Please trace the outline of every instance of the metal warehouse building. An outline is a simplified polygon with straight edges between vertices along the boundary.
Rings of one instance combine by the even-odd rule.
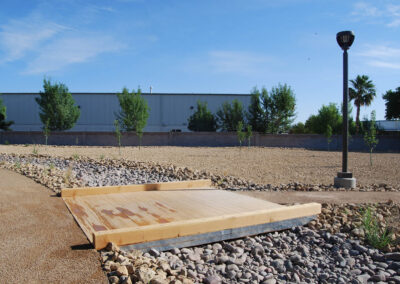
[[[188,118],[195,112],[197,100],[206,101],[211,112],[215,113],[222,103],[227,101],[231,102],[235,99],[241,101],[245,110],[250,103],[250,94],[201,94],[169,93],[144,93],[143,96],[147,101],[150,108],[150,113],[145,132],[168,132],[172,130],[189,131],[187,128]],[[75,126],[69,131],[88,131],[103,132],[114,131],[114,127],[115,113],[119,112],[119,102],[116,93],[71,93],[76,103],[80,108],[81,114]],[[0,95],[7,110],[7,120],[11,120],[15,123],[11,127],[13,131],[42,131],[42,124],[39,117],[39,106],[34,99],[40,95],[37,93],[4,93]]]

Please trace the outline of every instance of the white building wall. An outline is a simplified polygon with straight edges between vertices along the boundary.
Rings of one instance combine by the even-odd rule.
[[[150,108],[150,113],[145,132],[167,132],[173,129],[179,129],[182,131],[188,131],[187,126],[188,117],[196,110],[196,104],[198,100],[207,102],[210,109],[214,114],[223,102],[237,99],[242,102],[244,109],[247,109],[250,102],[250,95],[220,94],[164,94],[155,93],[151,94],[142,94],[147,101]],[[81,114],[75,126],[70,131],[114,131],[114,125],[115,115],[119,110],[119,105],[117,97],[115,93],[72,93],[76,103],[80,108]],[[39,117],[39,108],[35,100],[39,95],[36,93],[3,93],[0,97],[7,108],[7,119],[15,121],[11,128],[15,131],[42,131],[42,124]]]

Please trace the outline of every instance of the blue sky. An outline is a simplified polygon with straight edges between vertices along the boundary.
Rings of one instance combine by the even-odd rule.
[[[332,102],[340,103],[342,98],[342,53],[335,39],[336,32],[352,29],[357,37],[349,53],[349,78],[353,78],[358,74],[368,75],[376,85],[377,97],[370,107],[362,109],[361,118],[373,110],[377,111],[377,119],[384,119],[385,108],[382,93],[400,86],[400,0],[353,1],[329,0],[172,0],[52,0],[2,0],[0,12],[0,92],[37,92],[41,90],[44,76],[65,83],[72,92],[119,92],[123,87],[136,88],[139,84],[145,92],[152,86],[154,92],[221,93],[248,93],[254,86],[270,88],[280,83],[287,83],[293,88],[297,99],[297,121],[304,121],[324,104]]]

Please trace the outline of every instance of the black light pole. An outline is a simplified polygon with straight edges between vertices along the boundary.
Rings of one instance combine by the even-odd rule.
[[[337,178],[335,178],[335,186],[342,187],[355,187],[355,180],[352,176],[352,173],[348,171],[348,98],[349,94],[348,85],[348,55],[347,51],[353,43],[355,36],[352,31],[343,31],[336,34],[336,39],[339,45],[343,50],[343,129],[342,140],[343,138],[342,147],[342,172],[339,172]]]

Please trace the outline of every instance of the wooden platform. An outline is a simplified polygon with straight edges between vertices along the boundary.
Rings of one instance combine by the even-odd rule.
[[[313,203],[291,206],[285,206],[231,192],[211,188],[211,181],[206,180],[109,187],[62,189],[62,197],[70,211],[90,241],[96,249],[103,249],[109,241],[121,246],[128,245],[135,248],[144,249],[155,247],[162,249],[194,245],[267,232],[273,230],[280,230],[307,223],[321,211],[321,204]]]

